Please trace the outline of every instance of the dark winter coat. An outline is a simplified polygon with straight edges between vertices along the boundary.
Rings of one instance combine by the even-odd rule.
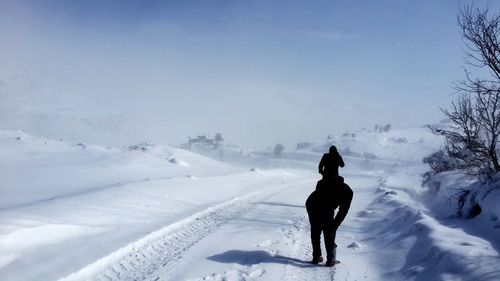
[[[316,189],[308,198],[306,202],[306,208],[309,215],[322,219],[326,222],[330,221],[334,215],[336,207],[340,209],[333,220],[333,225],[334,229],[337,229],[347,215],[353,196],[353,191],[348,185],[344,183],[342,177],[335,177],[327,179],[324,178],[318,181]]]
[[[319,173],[326,177],[340,176],[338,171],[339,167],[344,167],[345,165],[343,160],[341,156],[338,152],[335,151],[334,153],[325,153],[322,157],[319,164],[318,169],[319,169]]]

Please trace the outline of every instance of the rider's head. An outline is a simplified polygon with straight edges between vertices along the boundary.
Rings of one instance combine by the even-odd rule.
[[[337,153],[337,149],[333,144],[329,149],[329,153],[330,153],[334,154]]]

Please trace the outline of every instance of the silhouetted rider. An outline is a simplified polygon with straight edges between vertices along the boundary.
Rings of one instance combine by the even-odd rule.
[[[332,145],[329,149],[329,153],[325,153],[322,157],[318,167],[320,175],[321,174],[325,177],[330,177],[339,176],[339,172],[338,171],[339,167],[344,167],[345,165],[343,160],[341,156],[334,145]]]
[[[311,239],[313,250],[313,256],[312,263],[316,264],[322,261],[320,240],[322,231],[325,241],[325,245],[327,256],[326,266],[333,266],[336,262],[336,248],[335,239],[336,231],[346,216],[350,207],[353,195],[352,189],[345,183],[343,178],[339,176],[338,168],[345,166],[344,161],[333,144],[329,149],[329,153],[325,153],[321,159],[318,167],[319,173],[323,175],[322,179],[318,181],[316,189],[308,198],[306,202],[306,207],[311,227]],[[340,208],[335,217],[335,208]]]

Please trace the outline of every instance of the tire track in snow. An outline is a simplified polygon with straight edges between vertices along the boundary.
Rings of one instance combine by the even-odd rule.
[[[166,227],[122,248],[107,256],[62,279],[66,281],[75,280],[159,280],[160,276],[156,276],[160,268],[162,273],[161,279],[169,279],[164,273],[173,272],[182,257],[182,253],[232,218],[244,212],[250,207],[248,201],[262,190],[226,202],[207,209]]]
[[[60,281],[89,280],[170,280],[180,264],[184,252],[199,241],[232,219],[242,214],[254,206],[250,203],[258,194],[266,193],[277,194],[298,183],[288,185],[277,185],[236,198],[209,208],[205,210],[150,234],[141,239],[126,246],[66,277]]]

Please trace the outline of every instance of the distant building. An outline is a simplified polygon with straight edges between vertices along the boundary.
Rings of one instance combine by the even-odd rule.
[[[214,150],[220,148],[221,145],[224,139],[223,139],[222,135],[223,134],[217,133],[213,139],[208,137],[204,135],[201,135],[193,138],[189,137],[188,143],[182,146],[188,149],[193,149]]]

